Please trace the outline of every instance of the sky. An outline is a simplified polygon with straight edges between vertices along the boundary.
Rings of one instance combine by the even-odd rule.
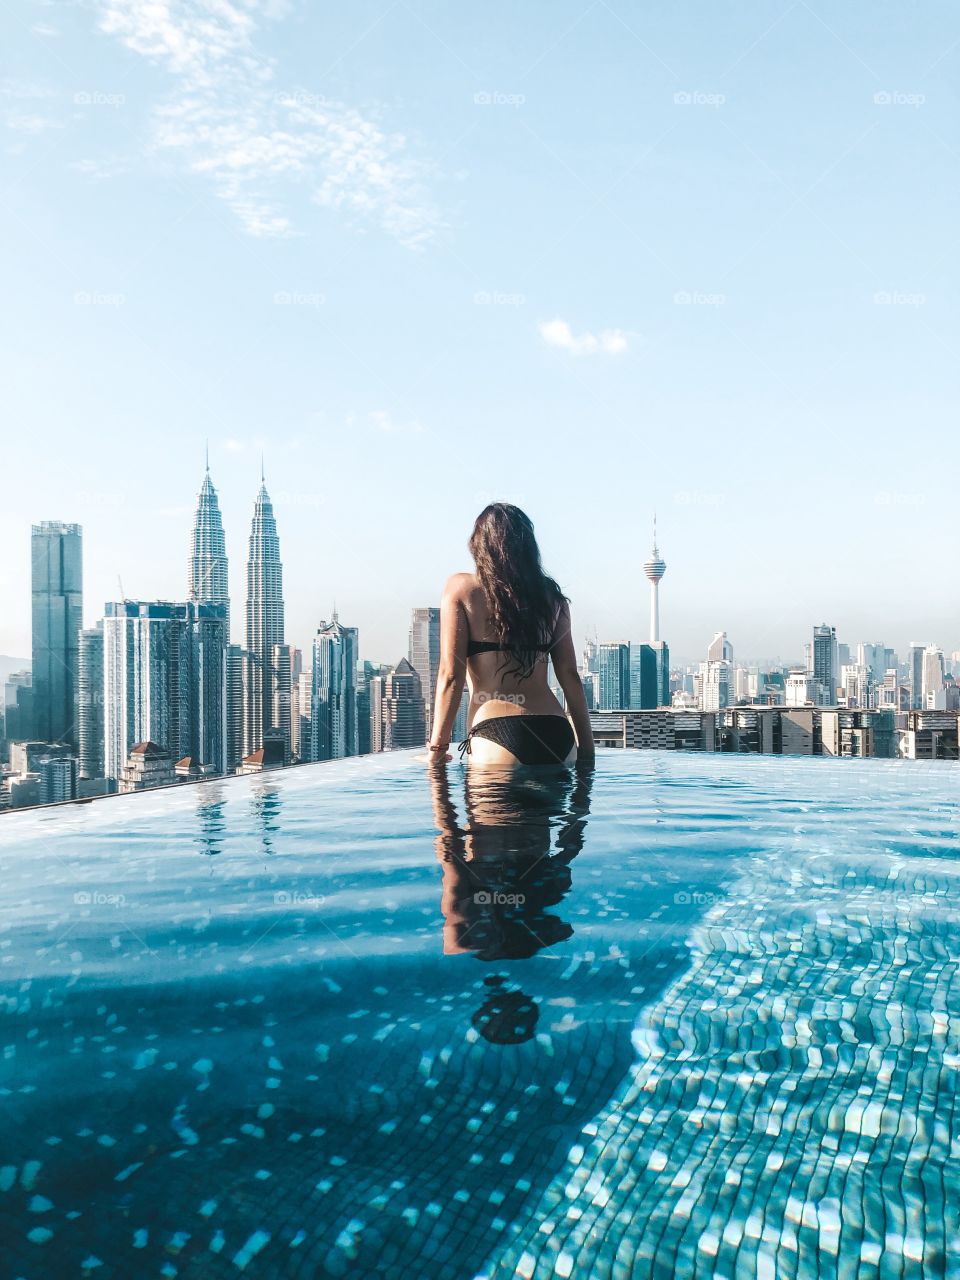
[[[470,567],[465,544],[478,509],[495,498],[522,504],[536,524],[546,566],[570,596],[577,638],[645,639],[650,621],[645,560],[655,512],[667,572],[660,589],[662,632],[677,660],[699,660],[716,630],[726,629],[739,659],[796,660],[814,622],[834,623],[841,640],[925,641],[958,650],[956,477],[960,10],[946,0],[732,0],[728,3],[532,0],[465,5],[424,0],[353,0],[347,5],[221,0],[11,0],[0,19],[2,338],[0,653],[30,654],[29,526],[40,519],[78,520],[84,528],[85,623],[93,625],[108,598],[183,599],[189,535],[207,445],[226,527],[235,628],[242,618],[246,541],[263,458],[284,557],[287,640],[304,647],[333,608],[359,630],[362,656],[394,662],[405,652],[410,607],[438,603],[446,575]]]

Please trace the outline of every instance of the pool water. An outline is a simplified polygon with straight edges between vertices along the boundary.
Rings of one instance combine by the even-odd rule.
[[[0,1275],[14,1277],[546,1277],[960,1277],[960,975],[960,864],[956,765],[605,751],[592,772],[536,771],[467,780],[460,765],[435,778],[407,752],[4,817],[0,823],[0,1045]]]

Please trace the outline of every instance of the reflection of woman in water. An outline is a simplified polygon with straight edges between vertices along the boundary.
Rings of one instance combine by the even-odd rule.
[[[477,571],[452,575],[445,587],[441,608],[440,662],[429,752],[434,761],[448,760],[447,750],[466,678],[470,685],[469,730],[464,749],[472,763],[490,765],[566,763],[594,757],[593,737],[571,633],[569,605],[556,582],[543,572],[532,522],[518,507],[497,502],[486,507],[477,518],[469,544]],[[570,720],[546,681],[548,657],[565,696]]]
[[[582,849],[593,773],[589,763],[572,770],[467,771],[466,780],[466,824],[461,828],[445,770],[432,770],[432,793],[437,831],[436,850],[443,874],[441,906],[444,917],[443,938],[444,955],[474,952],[480,960],[524,959],[571,936],[573,927],[546,909],[558,905],[571,887],[570,863]],[[474,1014],[473,1023],[486,1038],[502,1043],[515,1043],[532,1037],[537,1018],[536,1004],[521,992],[507,988],[501,975],[484,980],[491,989],[483,1006]]]

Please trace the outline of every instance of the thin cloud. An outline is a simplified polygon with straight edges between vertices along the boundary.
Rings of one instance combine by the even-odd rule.
[[[574,355],[587,355],[601,353],[619,355],[628,349],[629,340],[638,335],[619,329],[605,329],[596,334],[587,331],[576,336],[569,323],[559,318],[540,323],[539,332],[545,344],[568,352]]]
[[[375,410],[368,413],[369,421],[379,430],[388,434],[422,434],[424,430],[423,426],[417,421],[403,422],[396,420],[387,410]]]
[[[277,62],[256,51],[257,24],[253,12],[227,0],[99,0],[99,27],[145,59],[164,68],[174,81],[172,96],[154,112],[155,154],[178,154],[190,170],[207,177],[250,236],[281,237],[299,234],[286,208],[291,186],[303,187],[312,203],[336,210],[359,223],[376,225],[408,247],[420,247],[436,235],[442,221],[423,187],[423,165],[411,156],[404,137],[386,132],[364,114],[340,102],[296,89],[283,91],[276,82]],[[266,17],[277,16],[283,9],[266,5]]]
[[[6,128],[17,133],[32,135],[37,135],[52,129],[56,129],[64,127],[61,121],[34,113],[12,111],[5,114],[4,121]]]
[[[10,78],[0,79],[0,103],[2,103],[2,122],[6,129],[22,135],[38,135],[49,130],[63,127],[63,122],[40,109],[40,104],[57,97],[52,90],[35,82]]]

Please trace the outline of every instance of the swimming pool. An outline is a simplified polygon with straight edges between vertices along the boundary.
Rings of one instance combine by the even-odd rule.
[[[437,782],[405,752],[4,817],[0,823],[2,1013],[0,1239],[4,1277],[151,1276],[623,1277],[943,1276],[960,1274],[960,1120],[955,1113],[960,1047],[960,872],[956,765],[605,751],[593,774],[524,775],[465,788],[459,765]]]

